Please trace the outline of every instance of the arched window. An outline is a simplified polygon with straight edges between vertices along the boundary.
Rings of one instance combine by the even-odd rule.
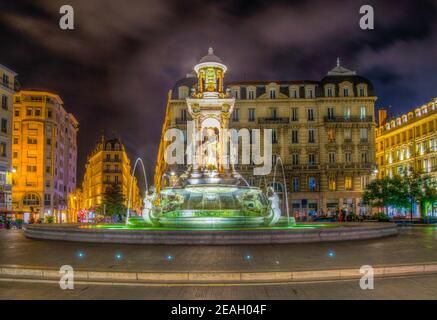
[[[25,195],[23,199],[23,205],[27,205],[29,206],[33,205],[36,206],[40,205],[40,200],[38,195],[33,193],[29,193]]]

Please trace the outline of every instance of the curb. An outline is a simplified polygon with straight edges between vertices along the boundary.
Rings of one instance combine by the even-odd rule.
[[[357,279],[363,276],[359,269],[349,268],[345,269],[332,269],[328,270],[263,272],[155,272],[91,271],[79,270],[74,272],[74,278],[79,281],[91,282],[132,283],[151,283],[172,284],[176,283],[191,284],[250,283],[269,283],[315,281]],[[5,277],[21,279],[44,280],[60,279],[61,275],[58,270],[54,269],[8,266],[0,266],[0,277]],[[427,274],[437,273],[437,263],[429,263],[425,264],[400,265],[390,266],[382,266],[373,268],[375,277],[387,277],[408,275]]]

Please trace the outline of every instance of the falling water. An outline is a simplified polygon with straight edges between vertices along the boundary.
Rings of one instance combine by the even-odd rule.
[[[284,168],[282,160],[278,155],[275,165],[274,170],[273,183],[273,187],[274,187],[276,179],[276,175],[277,167],[278,163],[280,162],[282,170],[283,175],[284,187],[285,196],[286,210],[287,214],[288,224],[290,223],[290,217],[288,200],[288,196],[286,180]]]
[[[138,157],[135,162],[132,172],[131,181],[129,189],[128,198],[128,203],[126,217],[126,224],[127,226],[130,214],[130,208],[132,191],[134,176],[138,162],[142,163],[141,164],[142,169],[145,182],[146,191],[147,195],[149,191],[148,186],[148,184],[147,177],[143,161],[142,160],[140,157]]]

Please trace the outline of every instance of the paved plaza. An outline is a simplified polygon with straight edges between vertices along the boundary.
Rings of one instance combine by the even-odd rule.
[[[361,290],[358,280],[308,283],[301,283],[278,285],[223,286],[119,286],[97,285],[76,285],[74,290],[61,290],[57,283],[0,282],[0,299],[39,299],[43,300],[54,299],[80,299],[84,300],[97,299],[125,299],[176,300],[201,299],[246,299],[250,300],[285,299],[307,300],[312,299],[437,299],[437,275],[424,276],[403,277],[375,279],[374,290]]]
[[[32,240],[25,238],[21,230],[0,230],[0,265],[12,265],[54,268],[58,269],[62,265],[71,265],[77,270],[151,271],[259,271],[285,271],[320,270],[338,268],[358,268],[363,265],[381,266],[399,264],[424,263],[437,262],[437,226],[401,227],[399,236],[370,240],[304,244],[274,245],[210,246],[175,246],[98,244]]]

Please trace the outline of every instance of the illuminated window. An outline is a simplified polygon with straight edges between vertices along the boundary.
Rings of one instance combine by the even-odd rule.
[[[346,176],[345,179],[345,190],[349,191],[352,190],[352,177],[348,176]]]
[[[37,194],[30,193],[32,194],[26,194],[24,198],[23,199],[23,205],[33,205],[37,206],[41,203]]]
[[[335,191],[336,189],[336,178],[334,177],[330,177],[329,180],[329,190],[331,191]]]

